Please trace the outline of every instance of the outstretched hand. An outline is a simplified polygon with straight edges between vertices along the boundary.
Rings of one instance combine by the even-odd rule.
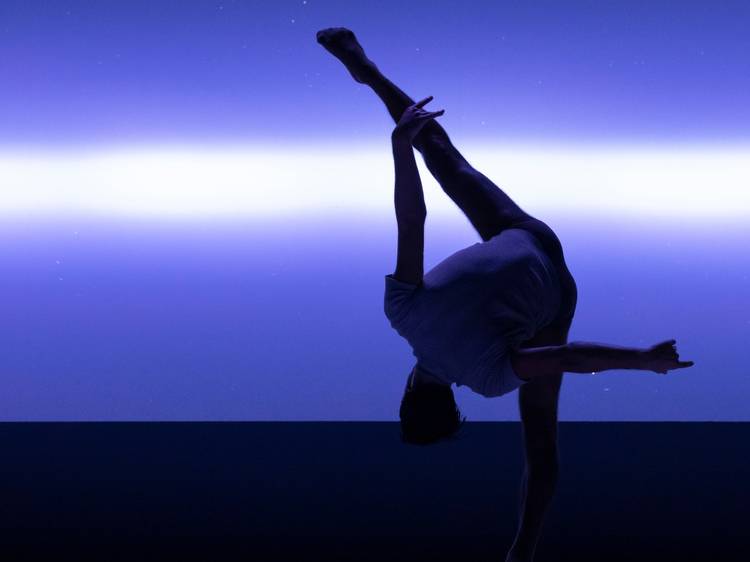
[[[430,96],[410,106],[405,110],[395,128],[392,135],[395,138],[401,138],[411,142],[427,122],[435,118],[444,114],[444,110],[431,112],[423,109],[424,106],[434,98]]]
[[[665,374],[670,370],[691,367],[695,363],[691,361],[680,361],[676,348],[676,340],[668,340],[649,347],[643,352],[644,364],[643,368],[658,373]]]

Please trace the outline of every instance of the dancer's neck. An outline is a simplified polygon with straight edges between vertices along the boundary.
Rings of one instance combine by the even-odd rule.
[[[441,380],[422,369],[417,366],[414,367],[413,381],[414,385],[425,384],[437,384],[445,386],[445,383]]]

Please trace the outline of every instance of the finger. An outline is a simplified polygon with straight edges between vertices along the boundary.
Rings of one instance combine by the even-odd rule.
[[[694,365],[694,361],[678,361],[677,366],[677,368],[684,368],[691,367]]]
[[[415,104],[415,107],[420,108],[421,108],[433,99],[433,96],[428,96],[428,97],[421,100]]]
[[[417,119],[426,120],[435,118],[444,114],[444,110],[439,110],[441,111],[431,112],[423,112],[417,115],[416,117]]]

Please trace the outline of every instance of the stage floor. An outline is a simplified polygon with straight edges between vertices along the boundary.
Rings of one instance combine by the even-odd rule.
[[[516,525],[522,458],[521,427],[519,423],[468,423],[460,439],[426,448],[401,444],[396,423],[1,423],[0,505],[3,560],[296,560],[350,560],[503,561]],[[750,464],[748,423],[560,423],[561,476],[536,561],[614,561],[699,560],[744,561],[750,559]]]

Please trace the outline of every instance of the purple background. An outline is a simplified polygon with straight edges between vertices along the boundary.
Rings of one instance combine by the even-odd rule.
[[[428,2],[87,2],[4,1],[0,6],[0,151],[148,146],[182,142],[210,146],[245,142],[314,147],[386,139],[391,125],[380,104],[313,41],[316,29],[341,24],[353,28],[382,69],[415,96],[434,94],[448,110],[443,122],[457,142],[583,142],[604,146],[741,145],[749,140],[750,10],[744,2]],[[183,221],[93,216],[1,216],[0,420],[393,420],[412,360],[407,345],[390,328],[382,312],[383,277],[396,261],[393,216],[341,213],[237,219],[195,217]],[[597,377],[565,375],[559,416],[568,420],[748,420],[749,379],[746,358],[750,337],[750,269],[745,222],[685,221],[659,223],[606,216],[596,220],[555,212],[542,216],[558,231],[579,287],[579,308],[570,339],[640,345],[676,337],[683,357],[697,361],[694,368],[662,377],[646,372],[610,372]],[[428,223],[426,267],[478,239],[465,222],[445,220]],[[517,419],[516,393],[491,401],[460,390],[458,400],[469,419]]]

